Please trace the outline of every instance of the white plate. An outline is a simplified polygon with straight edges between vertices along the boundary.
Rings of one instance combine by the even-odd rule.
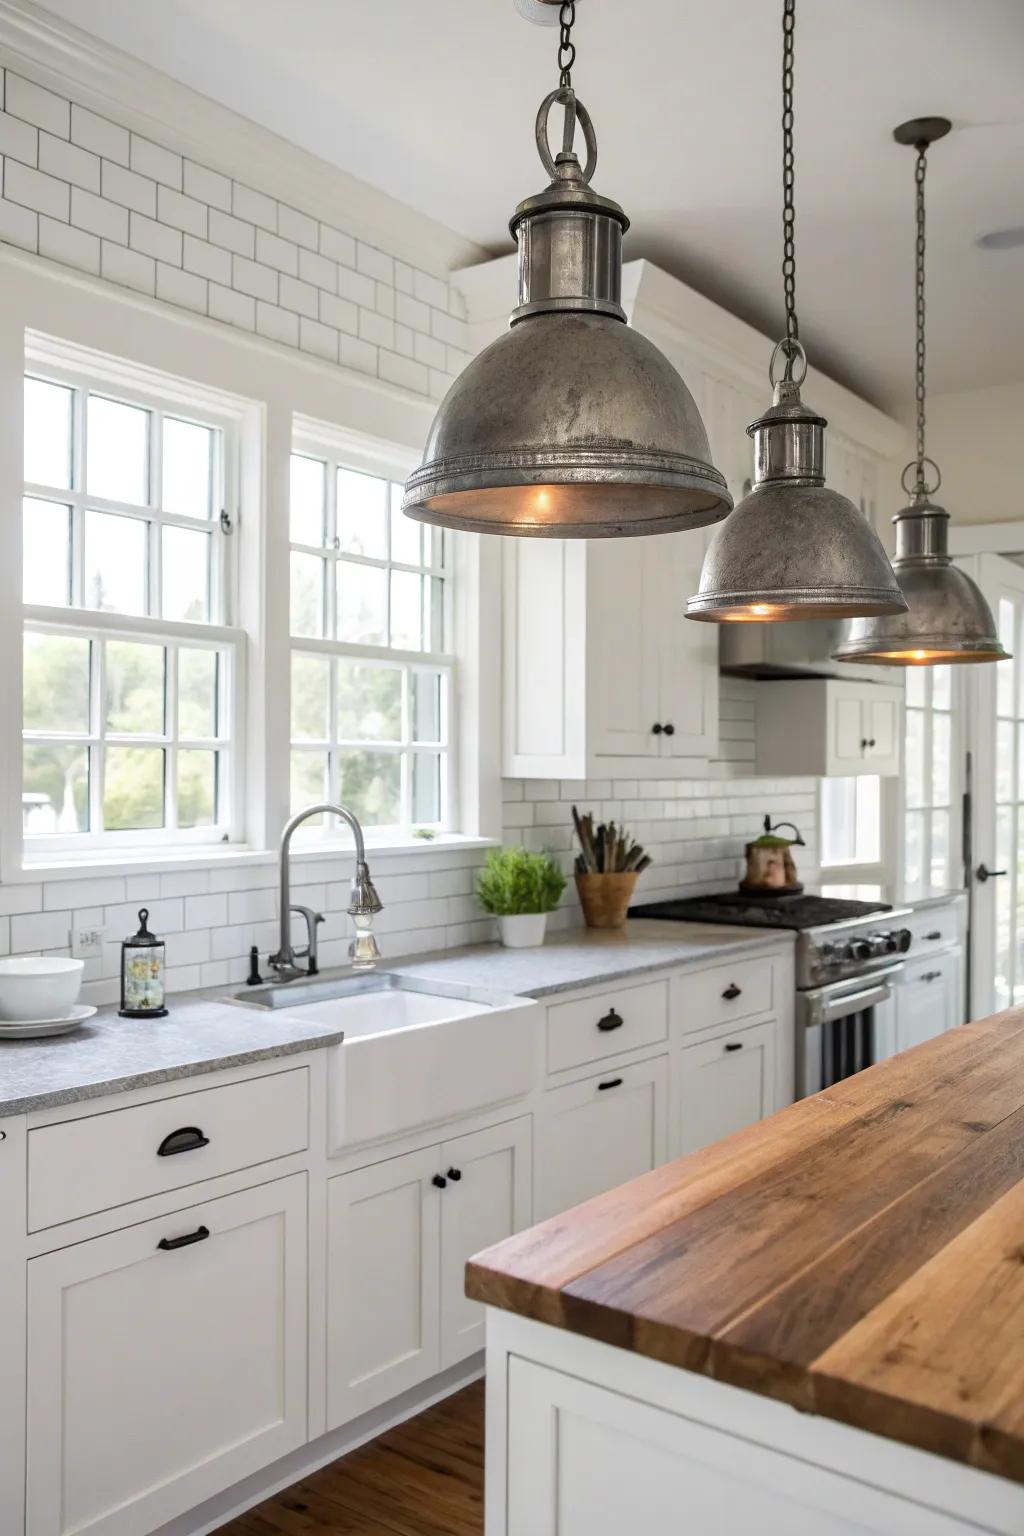
[[[57,1035],[69,1032],[79,1027],[87,1020],[93,1017],[98,1011],[95,1006],[76,1005],[68,1016],[58,1019],[26,1021],[0,1020],[0,1038],[30,1038]]]

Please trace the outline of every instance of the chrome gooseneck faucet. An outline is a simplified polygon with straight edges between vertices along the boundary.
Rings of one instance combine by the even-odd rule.
[[[269,964],[283,981],[318,973],[317,946],[317,926],[324,920],[322,915],[305,906],[293,904],[290,898],[290,845],[294,832],[306,820],[320,813],[338,816],[351,828],[355,843],[356,865],[351,887],[348,913],[355,921],[357,933],[349,948],[354,969],[371,969],[381,955],[372,931],[372,919],[383,907],[372,881],[366,860],[362,828],[356,816],[345,807],[329,803],[311,805],[292,816],[285,826],[281,838],[279,861],[280,930],[278,951],[269,957]],[[305,948],[296,950],[291,943],[291,915],[299,913],[306,922],[307,944]],[[295,962],[304,958],[307,962],[305,969]]]

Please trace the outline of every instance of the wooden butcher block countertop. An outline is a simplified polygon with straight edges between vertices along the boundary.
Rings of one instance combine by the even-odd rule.
[[[489,1249],[467,1266],[467,1293],[479,1300],[793,1405],[1024,1483],[1024,1008],[952,1030],[695,1154],[685,1157]]]

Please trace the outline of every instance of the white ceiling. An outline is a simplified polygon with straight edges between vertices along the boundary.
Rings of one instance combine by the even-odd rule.
[[[1024,380],[1024,249],[982,252],[973,243],[986,230],[1024,223],[1024,0],[803,0],[798,17],[796,74],[799,309],[803,335],[816,363],[887,409],[905,408],[912,389],[912,153],[891,143],[891,127],[909,116],[937,113],[952,117],[956,131],[934,149],[929,171],[929,386],[942,391]],[[495,253],[509,249],[505,224],[516,202],[544,184],[533,145],[533,116],[541,98],[555,83],[556,32],[527,24],[507,0],[176,0],[47,0],[47,8],[434,217]],[[780,2],[774,0],[578,0],[576,87],[595,119],[601,149],[597,188],[621,202],[633,220],[626,256],[647,256],[773,336],[780,331]]]

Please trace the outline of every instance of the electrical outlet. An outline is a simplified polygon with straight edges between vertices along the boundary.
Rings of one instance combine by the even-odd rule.
[[[100,958],[102,954],[103,944],[106,934],[106,927],[93,927],[73,928],[71,935],[71,952],[74,957],[84,959]]]

